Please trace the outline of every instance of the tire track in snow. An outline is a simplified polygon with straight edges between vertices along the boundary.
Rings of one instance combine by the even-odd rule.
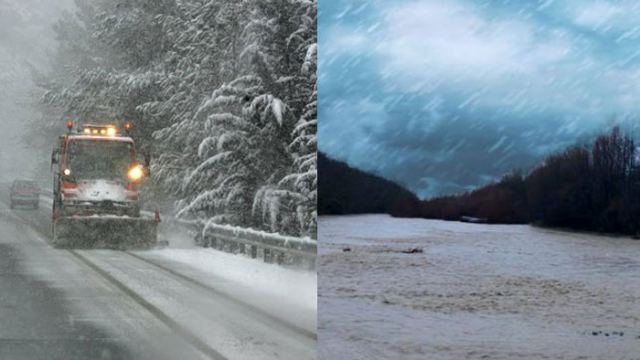
[[[74,250],[66,250],[72,255],[121,291],[152,314],[159,320],[181,337],[211,359],[216,360],[227,360],[227,358],[207,344],[186,328],[171,318],[154,305],[149,302],[104,270]]]
[[[126,254],[139,260],[155,267],[165,272],[178,279],[186,281],[199,287],[216,296],[240,305],[268,320],[290,330],[300,334],[312,340],[317,341],[317,334],[265,312],[258,308],[246,303],[219,290],[211,286],[162,265],[128,251],[125,251]]]

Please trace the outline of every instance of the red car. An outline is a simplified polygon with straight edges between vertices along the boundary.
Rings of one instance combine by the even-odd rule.
[[[40,189],[38,185],[33,181],[29,180],[15,180],[12,184],[10,192],[10,206],[13,210],[17,205],[27,205],[37,209],[39,205],[39,201]]]

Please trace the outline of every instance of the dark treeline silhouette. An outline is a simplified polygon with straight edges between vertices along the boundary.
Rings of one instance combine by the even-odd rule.
[[[418,208],[419,201],[414,194],[393,182],[371,174],[352,168],[345,163],[328,158],[325,154],[318,153],[318,213],[321,215],[336,214],[393,213],[398,216],[408,217],[415,216],[419,213]]]
[[[570,228],[581,230],[629,234],[640,233],[640,170],[636,158],[636,148],[632,139],[615,128],[608,134],[600,136],[589,146],[574,146],[560,153],[549,156],[526,176],[518,171],[504,177],[498,182],[461,195],[436,198],[421,203],[415,216],[453,220],[471,217],[482,219],[490,223],[534,223],[546,226]],[[412,205],[396,214],[409,212],[416,207]]]
[[[640,169],[634,141],[616,127],[610,133],[598,137],[589,146],[574,146],[548,157],[528,174],[517,171],[507,175],[497,182],[460,195],[439,197],[424,201],[419,201],[414,194],[395,183],[350,167],[346,164],[329,158],[321,152],[318,156],[319,191],[318,210],[319,215],[332,214],[387,213],[399,217],[417,217],[456,220],[481,221],[491,223],[516,224],[532,223],[546,226],[591,231],[626,234],[640,234]]]
[[[434,218],[449,220],[460,220],[464,217],[472,217],[490,223],[505,223],[509,224],[526,223],[528,219],[527,203],[524,178],[519,172],[503,177],[501,181],[461,195],[441,197],[422,202],[419,208],[419,217]]]

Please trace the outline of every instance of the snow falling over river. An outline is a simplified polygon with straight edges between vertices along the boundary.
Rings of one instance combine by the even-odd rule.
[[[416,219],[396,219],[383,215],[321,217],[319,223],[320,244],[318,277],[319,335],[319,358],[324,359],[380,359],[384,358],[433,359],[486,358],[493,359],[568,359],[637,359],[640,342],[640,241],[628,239],[562,232],[525,226],[484,225]],[[414,247],[422,248],[424,253],[406,254],[401,251]]]

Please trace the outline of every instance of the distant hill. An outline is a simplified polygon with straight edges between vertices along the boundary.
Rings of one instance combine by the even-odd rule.
[[[543,162],[525,174],[518,170],[506,175],[500,180],[466,193],[435,198],[421,201],[412,193],[396,183],[351,167],[342,162],[331,159],[323,154],[318,154],[318,210],[319,214],[387,213],[399,217],[415,217],[490,223],[517,224],[533,223],[539,225],[561,228],[640,236],[640,156],[634,140],[616,127],[607,134],[599,136],[591,144],[571,147],[563,151],[549,155]]]
[[[318,189],[318,214],[323,215],[332,215],[374,213],[387,213],[392,215],[409,217],[415,215],[419,201],[413,193],[393,182],[351,167],[343,162],[329,158],[324,153],[318,153],[318,174],[319,178]]]

